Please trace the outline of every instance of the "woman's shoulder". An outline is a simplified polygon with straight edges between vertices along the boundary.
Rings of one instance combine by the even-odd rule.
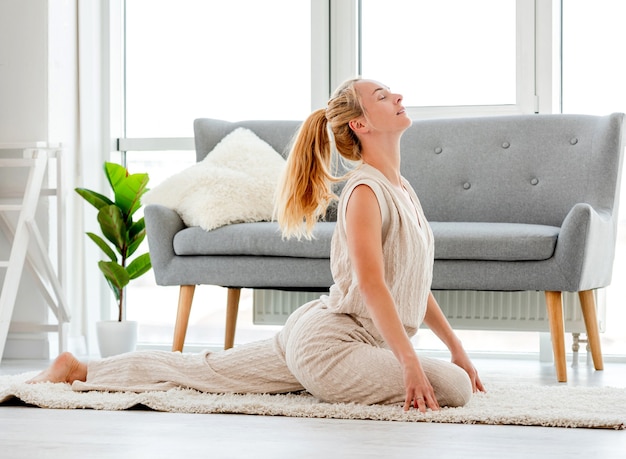
[[[376,172],[378,171],[369,165],[362,165],[351,172],[343,188],[341,198],[346,199],[351,195],[355,188],[361,185],[365,185],[372,189],[378,198],[382,195],[384,187],[380,176]]]
[[[377,188],[385,188],[386,183],[387,181],[383,174],[373,167],[367,164],[363,164],[351,171],[345,184],[344,189],[354,188],[360,184],[375,184]]]
[[[341,193],[339,208],[344,217],[347,206],[347,202],[354,191],[358,186],[364,185],[370,188],[376,197],[382,216],[385,226],[389,222],[390,216],[389,206],[390,194],[385,183],[386,179],[378,170],[365,164],[352,171]]]

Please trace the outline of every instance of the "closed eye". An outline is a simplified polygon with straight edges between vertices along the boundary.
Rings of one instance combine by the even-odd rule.
[[[378,96],[378,100],[384,100],[386,97],[386,95],[389,91],[389,89],[385,87],[379,87],[374,90],[375,95],[377,92]]]

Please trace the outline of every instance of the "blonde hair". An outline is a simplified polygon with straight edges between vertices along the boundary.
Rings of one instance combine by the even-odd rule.
[[[329,204],[337,197],[331,188],[334,183],[342,180],[346,177],[335,177],[332,171],[332,151],[329,130],[332,134],[337,152],[344,158],[351,161],[359,161],[361,157],[361,143],[349,125],[350,121],[365,114],[355,85],[361,78],[347,80],[333,94],[326,108],[314,111],[302,124],[297,134],[289,155],[279,188],[274,213],[284,237],[288,238],[293,237],[311,239],[313,227],[318,220],[323,218]]]

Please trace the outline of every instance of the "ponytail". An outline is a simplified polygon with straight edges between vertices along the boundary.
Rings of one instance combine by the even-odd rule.
[[[312,230],[316,222],[323,217],[329,204],[336,196],[332,191],[332,183],[338,181],[331,172],[331,151],[329,135],[327,129],[327,121],[324,109],[319,109],[312,113],[301,126],[287,160],[286,166],[279,187],[275,210],[275,216],[281,228],[283,236],[287,238],[293,237],[311,239]]]
[[[349,121],[365,114],[355,84],[361,79],[357,78],[345,82],[335,92],[331,98],[326,109],[316,110],[305,120],[297,134],[295,141],[288,158],[284,173],[279,186],[274,215],[281,228],[283,237],[288,238],[293,237],[311,239],[313,227],[319,219],[324,217],[327,208],[331,201],[338,198],[332,190],[333,183],[344,180],[346,176],[334,177],[331,167],[332,153],[329,131],[333,133],[334,144],[339,155],[350,161],[361,161],[361,142],[349,126]]]

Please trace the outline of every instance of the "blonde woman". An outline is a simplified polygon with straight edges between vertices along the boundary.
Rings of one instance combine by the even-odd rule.
[[[477,372],[430,291],[434,255],[433,236],[415,192],[400,174],[400,138],[411,122],[402,104],[402,97],[376,81],[356,79],[346,82],[336,90],[325,109],[317,110],[303,123],[289,156],[277,206],[277,218],[286,237],[309,237],[313,227],[334,197],[331,188],[336,179],[331,173],[332,142],[341,156],[356,162],[357,167],[349,174],[338,204],[337,222],[331,248],[331,266],[334,282],[329,294],[302,306],[291,315],[282,330],[272,339],[241,345],[226,351],[186,354],[156,351],[144,351],[83,363],[68,353],[61,354],[51,366],[31,381],[69,382],[74,390],[144,391],[186,387],[212,393],[281,393],[306,390],[323,401],[371,404],[403,404],[404,409],[436,410],[443,406],[462,406],[469,401],[473,392],[484,390]],[[410,340],[423,322],[445,343],[451,353],[451,362],[418,355]]]

